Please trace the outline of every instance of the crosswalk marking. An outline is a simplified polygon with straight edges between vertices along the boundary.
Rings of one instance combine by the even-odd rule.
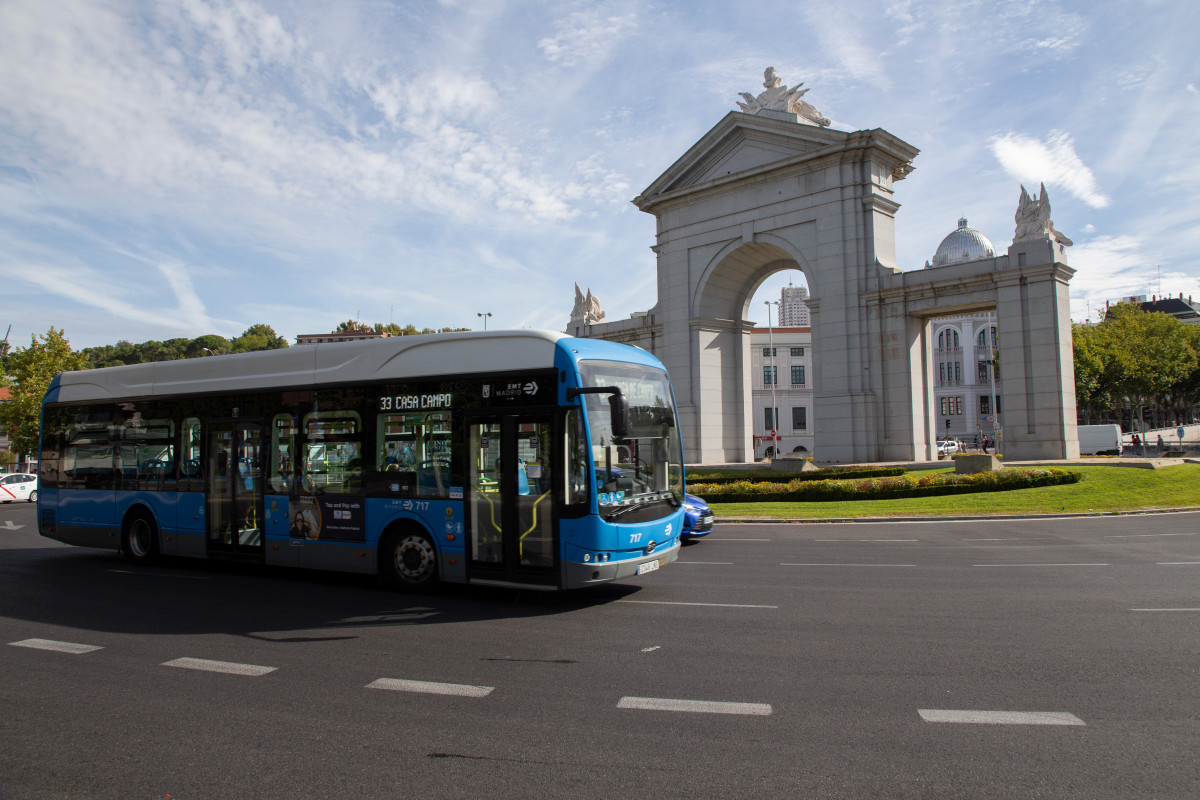
[[[485,697],[493,691],[494,687],[467,685],[400,679],[380,678],[367,685],[365,688],[381,689],[395,691],[469,697]]]
[[[617,708],[630,709],[740,715],[764,716],[772,714],[772,708],[770,704],[757,703],[704,701],[677,699],[638,697],[622,697],[618,704]]]
[[[196,670],[255,677],[264,675],[277,670],[275,667],[185,657],[162,663],[162,666],[166,666]]]
[[[1065,712],[1031,712],[1009,711],[961,710],[920,709],[919,714],[925,722],[938,723],[1011,725],[1085,726],[1085,723],[1075,715]]]
[[[90,645],[35,638],[8,643],[12,646],[16,646],[74,654],[84,654],[103,649],[102,647]]]

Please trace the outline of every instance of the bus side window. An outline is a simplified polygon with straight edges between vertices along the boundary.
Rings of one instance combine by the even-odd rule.
[[[274,492],[284,494],[291,493],[296,485],[293,458],[296,431],[291,414],[276,414],[273,419],[271,425],[270,462],[268,477],[270,489]]]
[[[181,430],[181,444],[179,469],[180,483],[180,489],[186,491],[203,491],[203,475],[201,450],[202,434],[201,421],[195,417],[184,418]]]
[[[568,409],[565,428],[566,446],[566,467],[564,471],[564,479],[568,482],[564,494],[567,505],[587,504],[589,497],[589,470],[590,460],[587,455],[586,442],[583,429],[581,412],[577,409]]]

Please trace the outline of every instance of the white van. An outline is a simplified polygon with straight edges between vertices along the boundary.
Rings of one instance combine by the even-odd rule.
[[[1104,424],[1102,425],[1081,425],[1077,427],[1080,450],[1080,455],[1121,455],[1121,431],[1118,424]]]

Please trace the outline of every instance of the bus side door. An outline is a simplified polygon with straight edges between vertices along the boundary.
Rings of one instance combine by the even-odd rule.
[[[525,414],[499,414],[470,418],[468,425],[468,466],[467,507],[469,542],[469,580],[486,580],[527,585],[557,586],[559,582],[559,540],[556,526],[552,450],[554,424],[551,415]]]

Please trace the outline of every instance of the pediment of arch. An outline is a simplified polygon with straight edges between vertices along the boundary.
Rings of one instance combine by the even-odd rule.
[[[719,182],[748,177],[757,172],[788,164],[800,157],[811,156],[825,150],[836,152],[854,135],[845,132],[737,112],[731,112],[633,201],[644,210],[658,197]]]

